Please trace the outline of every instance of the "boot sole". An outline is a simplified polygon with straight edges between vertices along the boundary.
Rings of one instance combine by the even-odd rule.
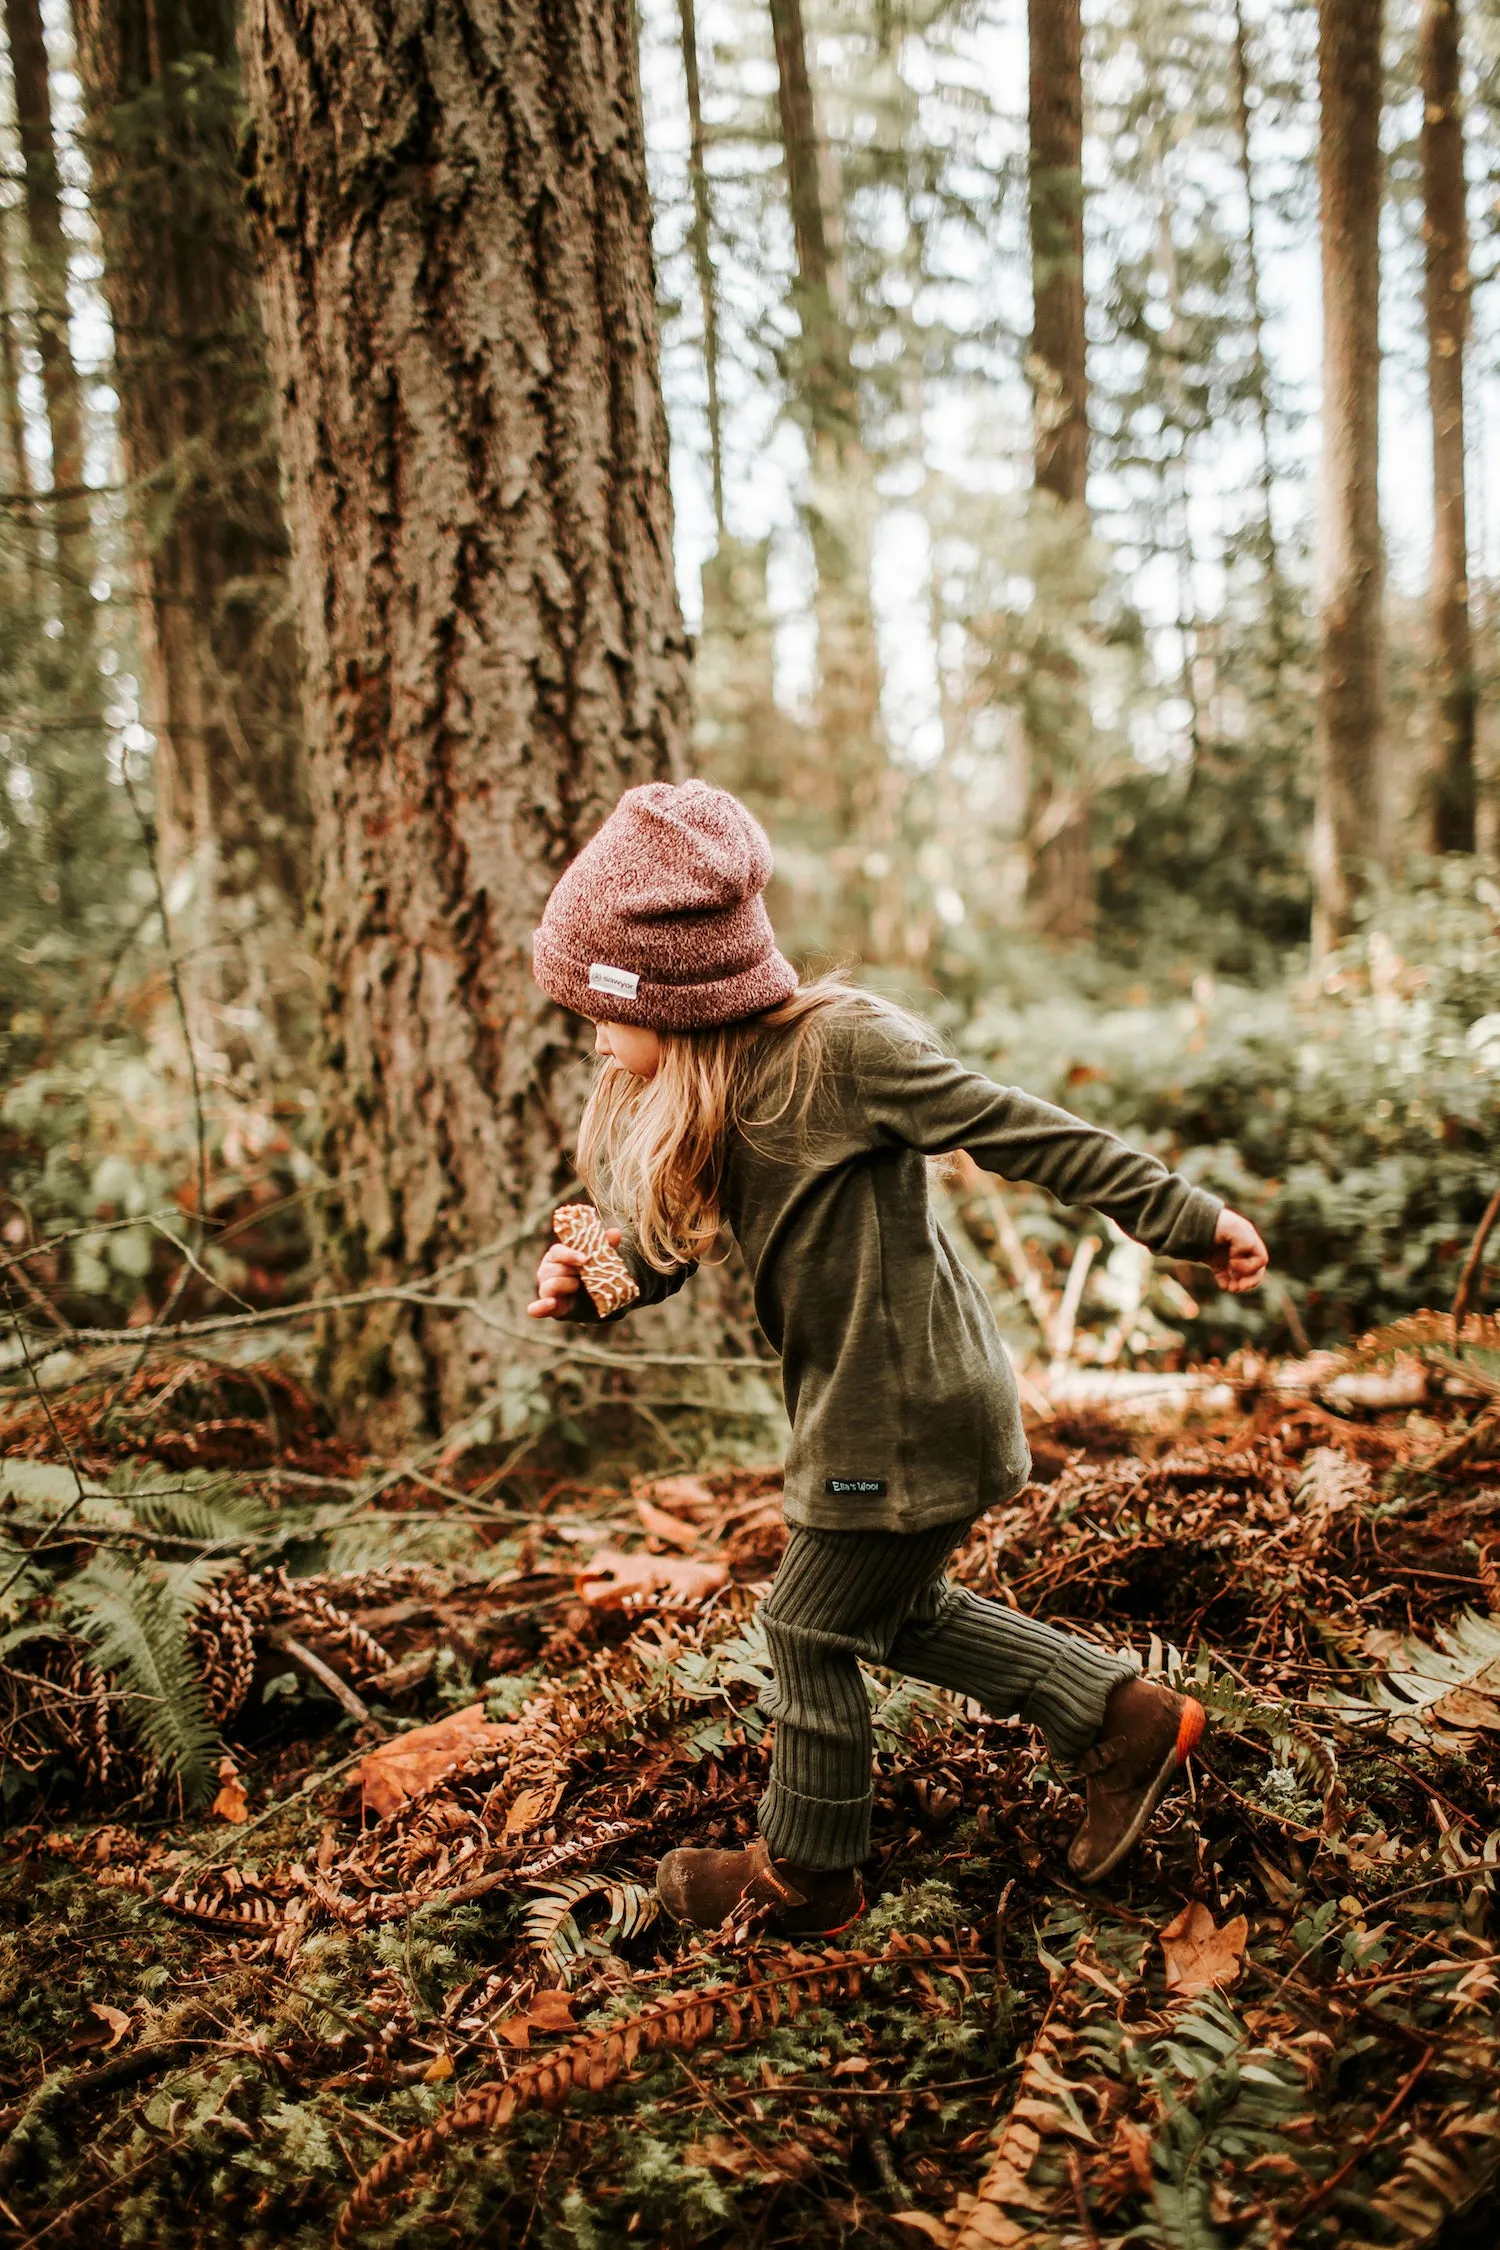
[[[1176,1775],[1185,1768],[1191,1755],[1201,1742],[1206,1731],[1207,1717],[1204,1707],[1189,1696],[1184,1701],[1177,1737],[1172,1748],[1144,1793],[1130,1825],[1107,1857],[1088,1873],[1079,1873],[1079,1880],[1095,1884],[1108,1876],[1136,1846],[1147,1824]]]

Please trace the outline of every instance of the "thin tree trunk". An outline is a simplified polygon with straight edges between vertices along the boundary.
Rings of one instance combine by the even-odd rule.
[[[1319,33],[1321,238],[1323,275],[1324,365],[1321,486],[1318,531],[1319,671],[1316,749],[1318,791],[1313,840],[1315,951],[1321,953],[1352,930],[1357,902],[1379,848],[1385,697],[1383,570],[1378,493],[1380,215],[1383,181],[1380,136],[1382,93],[1382,0],[1320,0]]]
[[[648,193],[631,0],[457,0],[415,13],[389,0],[248,0],[242,33],[253,134],[244,159],[264,273],[270,354],[283,424],[295,593],[307,650],[306,725],[327,1001],[326,1163],[342,1190],[334,1246],[344,1279],[407,1277],[500,1246],[456,1277],[515,1325],[523,1345],[458,1316],[374,1315],[339,1331],[328,1376],[335,1395],[377,1429],[451,1416],[491,1389],[513,1426],[539,1404],[544,1332],[519,1313],[554,1198],[564,1188],[591,1033],[544,1002],[530,978],[530,938],[550,886],[626,786],[679,772],[688,735],[688,652],[675,590],[666,425],[658,374]]]
[[[30,586],[34,569],[35,530],[29,505],[30,477],[25,444],[25,421],[21,398],[20,320],[13,285],[11,250],[12,219],[10,211],[0,211],[0,470],[8,500],[0,535],[4,548],[4,574],[13,598]]]
[[[1030,82],[1029,121],[1029,219],[1034,305],[1029,370],[1036,401],[1034,483],[1064,506],[1082,508],[1086,502],[1088,446],[1082,167],[1083,129],[1081,0],[1029,0]]]
[[[789,202],[797,263],[795,299],[801,336],[799,383],[812,474],[807,516],[817,580],[819,753],[811,779],[828,803],[831,827],[827,856],[836,902],[826,935],[831,945],[879,955],[890,950],[892,916],[887,899],[895,781],[885,748],[880,709],[880,664],[871,597],[873,475],[862,441],[837,188],[810,77],[801,0],[770,0]]]
[[[1423,114],[1421,156],[1425,214],[1425,296],[1433,457],[1434,527],[1430,590],[1432,663],[1429,762],[1431,844],[1436,852],[1475,850],[1477,692],[1472,649],[1467,550],[1464,358],[1468,335],[1470,287],[1463,123],[1460,105],[1460,17],[1458,0],[1424,0],[1420,31]]]
[[[1245,281],[1251,345],[1250,381],[1259,442],[1259,474],[1262,516],[1261,541],[1274,660],[1278,673],[1286,653],[1285,593],[1274,516],[1275,476],[1271,379],[1265,344],[1264,301],[1258,238],[1258,204],[1251,131],[1249,41],[1242,0],[1235,0],[1231,77],[1236,130],[1236,151],[1245,203]]]
[[[23,203],[27,242],[27,269],[34,306],[35,334],[51,450],[51,489],[57,498],[52,513],[63,616],[80,655],[80,678],[88,665],[94,630],[91,585],[94,573],[94,546],[84,482],[84,417],[81,387],[71,351],[68,291],[69,249],[63,225],[59,173],[54,137],[48,61],[39,0],[3,0],[24,179]]]
[[[1034,487],[1074,523],[1075,538],[1059,540],[1056,527],[1038,532],[1038,601],[1043,637],[1060,589],[1051,579],[1071,576],[1072,550],[1087,534],[1088,408],[1084,283],[1082,22],[1080,0],[1029,0],[1029,224],[1033,294],[1033,324],[1027,370],[1034,399]],[[1035,705],[1048,713],[1046,724],[1028,726],[1030,904],[1041,929],[1064,942],[1078,942],[1093,926],[1093,886],[1087,701],[1070,655],[1039,644],[1034,659],[1051,675]]]
[[[695,0],[678,0],[690,130],[689,169],[693,198],[692,249],[700,296],[710,449],[712,499],[717,537],[722,544],[726,530],[723,469],[722,420],[719,381],[719,338],[717,285],[712,253],[713,235],[710,180],[707,171],[695,18]]]
[[[112,315],[122,448],[138,527],[141,637],[147,677],[147,717],[157,738],[155,769],[159,823],[168,880],[191,870],[195,893],[189,926],[195,983],[206,998],[244,1000],[292,938],[304,878],[306,811],[300,771],[298,669],[263,336],[240,185],[234,167],[237,108],[228,74],[237,62],[231,0],[74,0],[79,65],[90,122],[95,204],[105,252],[104,284]]]

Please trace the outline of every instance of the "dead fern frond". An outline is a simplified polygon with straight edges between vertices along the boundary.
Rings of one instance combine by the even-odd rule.
[[[575,2091],[602,2092],[632,2074],[640,2057],[666,2049],[690,2053],[724,2027],[738,2039],[747,2024],[756,2031],[796,2018],[805,2007],[859,1994],[863,1979],[876,1969],[942,1970],[985,1958],[978,1951],[898,1933],[883,1951],[802,1953],[777,1949],[764,1971],[752,1960],[737,1979],[703,1989],[674,1992],[603,2031],[588,2033],[519,2067],[504,2083],[485,2084],[458,2101],[439,2121],[391,2149],[359,2180],[334,2232],[334,2250],[346,2250],[373,2224],[405,2178],[439,2160],[453,2138],[502,2130],[517,2114],[536,2107],[558,2107]]]

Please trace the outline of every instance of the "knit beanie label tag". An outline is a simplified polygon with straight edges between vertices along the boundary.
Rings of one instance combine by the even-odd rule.
[[[640,979],[638,973],[605,964],[592,963],[588,971],[588,984],[590,989],[629,999],[637,998]]]

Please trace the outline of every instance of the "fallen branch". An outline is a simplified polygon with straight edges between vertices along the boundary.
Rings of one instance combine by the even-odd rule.
[[[747,2022],[756,2030],[796,2017],[803,2007],[841,1995],[857,1997],[864,1975],[879,1967],[908,1967],[916,1972],[988,1958],[975,1950],[898,1934],[882,1953],[825,1951],[814,1955],[783,1951],[765,1974],[751,1961],[741,1979],[700,1990],[678,1991],[597,2033],[587,2033],[517,2069],[502,2083],[485,2084],[458,2100],[436,2123],[395,2146],[360,2178],[333,2235],[334,2250],[347,2250],[376,2219],[404,2178],[439,2161],[447,2142],[459,2136],[499,2130],[523,2110],[560,2106],[575,2091],[601,2092],[630,2074],[640,2056],[666,2048],[690,2053],[725,2025],[737,2039]]]

